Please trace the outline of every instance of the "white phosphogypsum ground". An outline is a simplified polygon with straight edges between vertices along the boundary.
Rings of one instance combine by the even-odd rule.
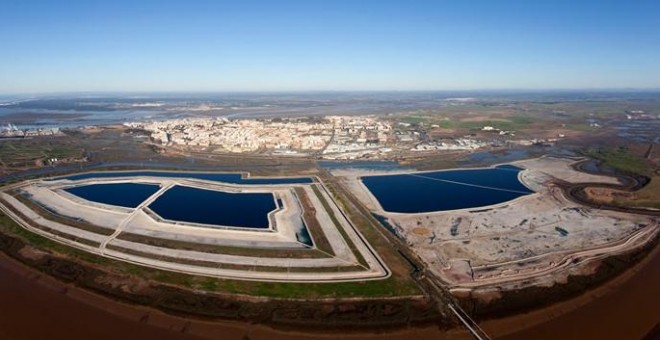
[[[93,178],[74,181],[64,179],[54,180],[34,180],[4,188],[0,195],[3,211],[26,229],[68,245],[103,256],[151,267],[192,274],[235,279],[271,281],[312,282],[333,282],[375,280],[389,277],[390,272],[376,253],[344,216],[330,196],[326,194],[322,183],[305,184],[241,185],[194,179],[143,176],[130,178],[122,177]],[[159,219],[147,206],[173,185],[178,185],[229,192],[250,192],[271,193],[281,200],[282,206],[269,215],[270,227],[266,230],[252,230],[227,226],[221,227]],[[126,182],[156,184],[162,187],[136,208],[132,209],[91,202],[64,191],[66,187],[103,183],[128,183]],[[316,212],[315,217],[331,248],[332,254],[302,243],[295,236],[304,226],[302,222],[302,207],[293,191],[294,187],[302,187]],[[66,224],[67,219],[97,228],[88,230],[76,223]],[[312,185],[320,187],[320,198],[310,189]],[[330,204],[331,212],[324,209],[321,198]],[[63,217],[65,221],[52,219],[53,215]],[[43,207],[50,212],[39,211],[35,206]],[[153,244],[150,240],[158,240],[166,243]],[[335,217],[339,225],[333,223],[330,214]],[[21,200],[13,197],[21,192]],[[336,228],[342,228],[346,238]]]
[[[333,171],[334,175],[372,211],[387,218],[396,231],[424,261],[428,268],[450,286],[456,289],[495,286],[502,288],[520,288],[524,281],[528,285],[549,285],[566,279],[567,274],[575,274],[589,262],[636,249],[655,237],[660,230],[657,219],[649,216],[589,208],[572,202],[564,196],[562,190],[554,185],[555,180],[576,183],[584,182],[618,184],[616,178],[585,173],[574,170],[571,165],[577,160],[552,157],[542,157],[511,163],[524,169],[519,175],[520,182],[536,192],[493,206],[415,214],[391,213],[384,211],[377,200],[360,180],[360,176],[380,174],[369,171]],[[382,174],[391,174],[403,172],[388,172]]]

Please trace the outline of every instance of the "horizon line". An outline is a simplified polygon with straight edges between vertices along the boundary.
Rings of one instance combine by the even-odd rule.
[[[312,94],[335,93],[431,93],[454,92],[510,92],[517,93],[568,92],[602,91],[603,92],[660,92],[660,87],[586,87],[582,88],[576,87],[555,87],[553,88],[476,88],[454,89],[422,89],[408,90],[386,89],[363,89],[359,90],[349,89],[329,89],[319,90],[315,89],[305,90],[208,90],[76,90],[66,91],[0,92],[0,96],[48,96],[108,94],[192,94]]]

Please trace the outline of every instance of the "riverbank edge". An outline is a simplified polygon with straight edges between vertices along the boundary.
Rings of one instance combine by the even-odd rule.
[[[164,288],[157,302],[148,300],[155,294],[146,295],[132,294],[123,290],[122,285],[111,287],[100,285],[99,281],[117,278],[120,283],[127,279],[107,271],[100,270],[97,265],[74,260],[47,253],[37,260],[33,257],[27,256],[26,247],[38,251],[19,237],[0,230],[0,250],[10,259],[29,270],[44,274],[64,285],[74,287],[120,304],[128,304],[129,308],[140,308],[153,309],[173,318],[173,322],[179,323],[183,320],[194,320],[200,322],[230,322],[252,324],[257,323],[276,331],[311,333],[339,331],[343,333],[367,334],[395,332],[413,328],[418,329],[432,327],[448,330],[457,324],[441,318],[428,300],[403,298],[354,299],[326,299],[304,302],[296,300],[225,295],[191,290],[153,282],[149,282],[150,288]],[[567,283],[548,287],[532,287],[504,292],[502,298],[483,305],[473,298],[458,300],[464,309],[482,321],[495,321],[549,308],[559,303],[570,302],[591,291],[605,286],[639,264],[655,250],[660,242],[659,234],[653,240],[628,253],[602,259],[594,274],[569,276]],[[365,317],[365,312],[371,310],[390,311],[380,315]],[[224,315],[208,309],[219,302]],[[172,299],[186,302],[179,306],[166,303]],[[333,306],[345,314],[333,314]],[[404,307],[405,313],[397,312],[397,306]],[[295,319],[295,314],[306,315],[303,319]],[[279,309],[283,309],[289,313],[277,314]],[[231,311],[237,312],[232,318]],[[518,301],[527,303],[521,305]]]
[[[481,321],[503,319],[549,308],[557,304],[568,302],[590,292],[603,287],[621,277],[639,265],[658,249],[660,242],[660,232],[653,239],[634,249],[622,254],[609,256],[599,261],[591,274],[581,275],[568,275],[565,283],[557,283],[548,287],[533,286],[512,290],[500,290],[500,298],[492,299],[487,302],[471,296],[457,299],[462,307],[474,317]]]
[[[358,333],[392,331],[433,326],[447,328],[453,325],[452,321],[441,318],[431,299],[420,297],[342,298],[325,298],[305,300],[226,294],[192,289],[146,279],[131,275],[116,273],[100,265],[34,247],[17,235],[5,230],[0,230],[0,251],[6,256],[31,270],[44,274],[62,283],[121,303],[158,310],[174,317],[202,321],[233,321],[251,324],[258,323],[277,330],[311,332],[339,330]],[[132,290],[130,286],[139,288]]]
[[[645,255],[641,256],[640,260],[624,271],[603,283],[592,288],[573,298],[551,304],[545,307],[537,308],[524,313],[518,313],[514,315],[483,320],[480,324],[484,329],[488,330],[490,335],[497,337],[514,336],[520,333],[552,321],[588,306],[592,303],[608,297],[610,294],[614,294],[628,284],[630,280],[636,280],[643,270],[654,270],[653,263],[657,262],[660,257],[660,239],[657,244],[649,249]]]

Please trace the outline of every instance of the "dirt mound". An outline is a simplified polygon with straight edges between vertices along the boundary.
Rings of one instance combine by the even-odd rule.
[[[608,203],[612,203],[618,198],[633,198],[634,194],[629,192],[608,188],[590,187],[585,188],[585,193],[587,194],[588,198],[596,202]]]
[[[430,230],[426,228],[422,227],[417,227],[412,230],[412,232],[415,234],[421,236],[426,236],[430,234]]]

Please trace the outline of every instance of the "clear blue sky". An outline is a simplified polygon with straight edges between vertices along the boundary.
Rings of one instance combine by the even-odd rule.
[[[168,1],[112,0],[60,1],[0,0],[0,93],[80,91],[278,91],[301,90],[394,90],[588,88],[660,88],[660,1],[627,0],[615,1],[602,0],[440,1],[339,1]]]

